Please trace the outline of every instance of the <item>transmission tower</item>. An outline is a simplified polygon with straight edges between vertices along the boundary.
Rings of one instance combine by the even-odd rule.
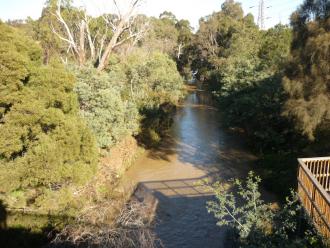
[[[259,0],[258,13],[258,25],[260,29],[265,29],[265,5],[264,0]]]

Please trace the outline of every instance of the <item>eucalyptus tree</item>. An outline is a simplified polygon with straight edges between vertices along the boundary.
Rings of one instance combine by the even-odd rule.
[[[128,41],[141,39],[144,34],[147,31],[148,23],[135,22],[137,16],[136,11],[142,1],[138,0],[130,1],[127,8],[123,12],[116,0],[113,0],[113,4],[116,8],[117,12],[116,14],[104,14],[95,20],[87,14],[87,10],[83,8],[76,8],[69,4],[63,7],[62,0],[58,0],[56,9],[53,14],[60,25],[60,30],[53,26],[52,27],[53,33],[61,40],[67,44],[67,53],[72,53],[78,64],[82,67],[88,61],[96,65],[98,71],[104,70],[107,65],[110,55],[119,47]],[[66,11],[70,11],[69,21],[62,13]],[[134,25],[139,23],[139,26]]]

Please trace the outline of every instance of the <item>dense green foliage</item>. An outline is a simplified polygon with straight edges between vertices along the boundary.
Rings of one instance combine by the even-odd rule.
[[[192,29],[188,20],[178,20],[173,13],[165,11],[161,14],[159,18],[150,18],[151,29],[141,42],[143,48],[147,50],[157,51],[168,54],[172,59],[176,61],[178,69],[183,76],[190,78],[191,74],[190,67],[188,59],[189,55],[188,51],[193,37]]]
[[[289,97],[285,107],[285,113],[290,116],[294,117],[297,124],[297,128],[312,140],[315,139],[316,128],[329,129],[330,113],[329,107],[330,103],[330,68],[329,64],[330,58],[330,5],[329,1],[313,1],[307,0],[292,16],[291,20],[294,34],[292,46],[292,56],[288,65],[284,79],[284,84],[285,90]]]
[[[47,242],[42,235],[31,236],[30,242],[29,232],[47,233],[49,229],[58,228],[89,206],[110,202],[108,196],[114,197],[113,186],[115,182],[116,168],[105,168],[104,159],[125,159],[111,157],[111,150],[113,146],[131,136],[136,136],[142,145],[157,144],[161,139],[162,132],[171,125],[171,114],[175,109],[175,105],[183,96],[183,80],[177,69],[175,61],[177,43],[189,42],[183,36],[192,34],[188,23],[183,21],[177,26],[178,21],[171,23],[177,33],[173,39],[173,50],[163,50],[153,45],[161,44],[159,34],[154,39],[146,39],[137,43],[126,41],[112,51],[103,70],[96,70],[106,43],[110,43],[114,35],[105,20],[117,20],[116,14],[97,17],[84,16],[82,10],[73,6],[71,1],[62,1],[61,14],[76,38],[78,30],[86,32],[78,43],[79,47],[78,52],[72,52],[63,39],[66,34],[65,28],[56,16],[57,0],[48,0],[39,20],[28,19],[26,23],[11,21],[9,25],[0,23],[0,204],[0,212],[10,209],[17,214],[21,209],[28,210],[31,216],[38,216],[32,224],[24,221],[25,214],[17,215],[17,219],[0,238],[15,236],[22,232],[27,234],[11,244]],[[94,49],[101,54],[92,54],[91,41],[87,39],[87,33],[94,36]],[[89,29],[84,30],[76,24],[84,17]],[[133,24],[146,21],[147,17],[139,16]],[[126,27],[118,39],[128,34]],[[116,211],[112,204],[107,211]],[[0,219],[0,225],[7,219]],[[78,54],[85,47],[84,53]],[[107,35],[101,37],[102,32]]]
[[[233,86],[228,87],[236,87],[224,92],[228,93],[224,97],[222,88],[219,91],[219,102],[224,106],[227,124],[244,128],[247,134],[253,141],[254,147],[259,151],[278,151],[286,147],[290,146],[290,139],[295,136],[289,121],[281,115],[282,111],[282,106],[285,100],[285,95],[281,83],[281,76],[282,66],[289,54],[290,38],[290,30],[284,26],[278,26],[261,33],[261,43],[256,52],[255,63],[254,69],[249,72],[253,77],[244,82],[238,78],[232,75],[240,75],[242,67],[235,67],[235,73],[231,75],[236,83],[226,83]]]
[[[222,95],[228,95],[233,91],[237,91],[245,87],[251,86],[253,81],[254,82],[264,75],[259,73],[255,73],[258,69],[258,64],[257,55],[260,44],[260,34],[250,15],[244,17],[240,4],[230,1],[226,1],[222,6],[222,11],[213,14],[201,20],[200,24],[200,28],[197,34],[196,42],[198,58],[192,63],[198,72],[197,76],[212,83],[213,90],[215,90]]]
[[[82,184],[91,178],[96,168],[96,149],[94,139],[84,122],[79,117],[77,97],[73,91],[75,80],[61,65],[55,64],[46,67],[41,64],[41,50],[35,42],[25,37],[17,31],[4,24],[0,24],[0,53],[1,67],[0,80],[1,84],[0,103],[1,108],[0,125],[0,163],[1,198],[6,198],[6,203],[13,207],[25,207],[34,204],[39,207],[43,207],[42,202],[47,200],[50,195],[59,194],[68,186]]]
[[[208,202],[207,208],[218,220],[217,226],[229,226],[232,230],[234,234],[234,240],[237,247],[263,247],[267,248],[272,247],[322,247],[322,238],[317,235],[317,232],[304,216],[302,207],[299,203],[298,198],[293,192],[290,197],[286,197],[286,202],[281,209],[276,209],[270,205],[265,203],[261,198],[261,194],[259,190],[261,179],[250,172],[245,182],[237,179],[229,182],[229,184],[218,182],[210,184],[206,182],[207,187],[215,193],[216,200]]]
[[[40,18],[35,21],[30,20],[26,26],[30,30],[29,34],[41,43],[43,50],[43,60],[46,64],[53,58],[60,58],[64,63],[72,64],[67,68],[73,71],[79,81],[75,91],[79,97],[81,115],[86,119],[89,126],[93,131],[101,148],[107,148],[114,145],[127,135],[134,135],[141,131],[148,129],[143,126],[151,123],[145,119],[158,118],[163,111],[160,106],[164,104],[175,104],[182,97],[183,81],[177,71],[177,66],[173,60],[179,60],[184,46],[188,44],[192,35],[189,21],[179,20],[171,13],[165,12],[158,18],[150,18],[139,14],[130,25],[130,32],[141,30],[144,24],[148,23],[148,32],[142,32],[139,39],[124,42],[116,48],[116,53],[112,52],[105,69],[101,72],[96,70],[107,43],[111,42],[115,30],[109,27],[109,21],[114,25],[118,19],[114,14],[106,14],[95,18],[84,14],[84,10],[75,7],[71,1],[62,1],[61,9],[61,17],[58,16],[57,1],[49,0],[45,5]],[[72,44],[67,48],[67,43],[63,37],[67,37],[67,30],[63,22],[67,24],[79,53],[72,51],[74,45]],[[126,36],[125,27],[116,42]],[[77,38],[82,32],[85,33],[83,40]],[[80,29],[84,22],[87,29]],[[82,57],[78,56],[81,50]],[[152,127],[156,129],[161,127]]]
[[[124,64],[124,69],[126,72],[130,92],[129,96],[137,105],[142,118],[138,140],[143,143],[144,146],[148,147],[158,145],[162,139],[162,135],[167,131],[171,124],[172,116],[175,109],[175,105],[183,96],[183,91],[184,87],[183,80],[177,70],[175,62],[167,55],[162,53],[157,52],[150,54],[143,52],[138,52],[128,57]],[[143,63],[140,62],[142,58]]]
[[[96,136],[100,147],[105,148],[112,146],[125,137],[129,135],[135,135],[139,130],[141,120],[149,116],[144,116],[150,111],[158,112],[162,104],[176,104],[182,96],[183,84],[182,78],[177,71],[175,63],[166,55],[158,52],[150,54],[140,51],[136,51],[122,60],[114,61],[111,69],[107,72],[98,73],[95,69],[91,68],[76,69],[76,74],[78,81],[76,89],[79,98],[81,113],[86,120]]]
[[[224,1],[221,10],[201,19],[199,29],[194,35],[188,20],[179,20],[170,12],[165,11],[157,18],[141,15],[133,16],[134,6],[127,14],[127,18],[119,13],[92,17],[84,9],[75,7],[72,0],[47,0],[39,20],[28,19],[26,23],[13,21],[8,24],[0,24],[0,207],[25,208],[42,213],[63,211],[66,215],[75,214],[72,210],[98,200],[92,184],[102,172],[97,166],[99,158],[128,136],[135,136],[139,142],[148,147],[159,143],[165,130],[171,125],[171,116],[177,103],[183,96],[184,83],[182,78],[191,79],[193,70],[197,79],[206,83],[216,100],[223,115],[223,125],[246,135],[251,146],[260,158],[256,165],[268,188],[281,194],[287,193],[289,186],[295,186],[297,156],[324,155],[329,152],[330,102],[330,3],[326,0],[308,0],[291,16],[291,26],[278,25],[267,30],[259,30],[251,14],[244,15],[241,5],[233,0]],[[209,203],[208,208],[219,220],[219,225],[227,225],[232,228],[241,247],[306,247],[319,245],[320,240],[299,215],[301,210],[294,197],[280,210],[276,211],[262,201],[259,189],[260,179],[250,174],[245,183],[235,180],[231,191],[220,182],[210,186],[216,196],[216,200]],[[108,192],[110,182],[100,185]]]
[[[120,83],[125,83],[116,81],[114,81],[119,79],[112,73],[97,73],[95,69],[91,68],[85,68],[81,69],[76,69],[76,74],[78,82],[76,87],[76,91],[78,95],[80,104],[81,114],[93,131],[101,148],[106,148],[112,146],[126,136],[134,134],[138,129],[138,123],[139,117],[136,105],[132,102],[124,100],[121,95]]]
[[[175,62],[167,55],[158,52],[150,53],[152,54],[137,51],[126,58],[123,62],[123,69],[127,77],[127,83],[130,88],[131,100],[136,102],[140,110],[158,108],[163,103],[168,103],[175,104],[182,97],[183,81],[176,68]]]

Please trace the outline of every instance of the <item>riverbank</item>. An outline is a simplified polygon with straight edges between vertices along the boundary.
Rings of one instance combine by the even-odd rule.
[[[96,207],[102,208],[107,201],[112,210],[107,212],[107,220],[109,224],[114,222],[115,218],[130,198],[134,190],[133,188],[129,191],[125,193],[114,190],[120,178],[127,168],[128,168],[135,162],[137,158],[143,154],[145,150],[139,146],[135,138],[128,136],[112,148],[110,152],[104,154],[101,159],[97,173],[89,184],[79,188],[75,189],[74,201],[79,199],[80,205],[76,205],[76,210],[72,209],[65,214],[51,210],[47,212],[24,208],[16,209],[9,209],[0,202],[0,243],[5,245],[10,248],[13,247],[25,248],[36,247],[44,247],[66,226],[76,223],[79,216],[87,211]],[[95,212],[93,217],[91,213],[90,219],[96,218],[99,213]]]
[[[140,140],[130,136],[128,136],[110,149],[100,151],[101,155],[97,172],[90,182],[86,185],[71,190],[74,192],[73,209],[66,209],[66,215],[53,209],[49,210],[48,212],[31,209],[10,209],[0,204],[1,209],[0,229],[5,228],[5,231],[1,231],[0,238],[1,243],[6,243],[10,247],[41,247],[46,245],[68,226],[77,225],[77,230],[80,228],[79,223],[83,215],[88,215],[88,218],[83,217],[85,221],[97,224],[102,223],[108,225],[111,230],[116,228],[117,219],[132,201],[132,197],[137,185],[132,185],[123,191],[118,190],[118,184],[128,168],[146,151]],[[145,116],[146,128],[153,128],[159,133],[168,129],[171,122],[168,118],[171,118],[174,112],[174,108],[164,104],[160,109],[156,116]],[[162,121],[166,120],[166,125],[162,125]],[[99,215],[104,215],[101,219]]]

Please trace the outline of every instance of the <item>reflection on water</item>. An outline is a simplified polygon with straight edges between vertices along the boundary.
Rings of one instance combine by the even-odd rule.
[[[209,95],[205,94],[205,92],[194,92],[187,97],[185,106],[179,111],[174,123],[173,130],[173,135],[177,140],[177,151],[180,161],[191,163],[197,166],[210,167],[215,164],[219,157],[219,153],[218,155],[221,140],[224,135],[219,127],[219,119],[217,109],[208,104],[210,101]]]
[[[255,158],[243,149],[240,141],[226,134],[219,125],[221,121],[217,109],[211,106],[211,96],[202,91],[195,91],[188,95],[184,103],[178,110],[174,120],[172,131],[160,148],[151,151],[137,162],[127,173],[124,178],[123,185],[136,183],[152,192],[159,202],[156,215],[157,221],[155,231],[166,247],[199,247],[225,247],[225,230],[216,226],[216,221],[212,215],[208,214],[205,207],[206,201],[212,199],[212,195],[195,184],[201,179],[211,177],[226,179],[242,174],[244,170],[244,165]]]

